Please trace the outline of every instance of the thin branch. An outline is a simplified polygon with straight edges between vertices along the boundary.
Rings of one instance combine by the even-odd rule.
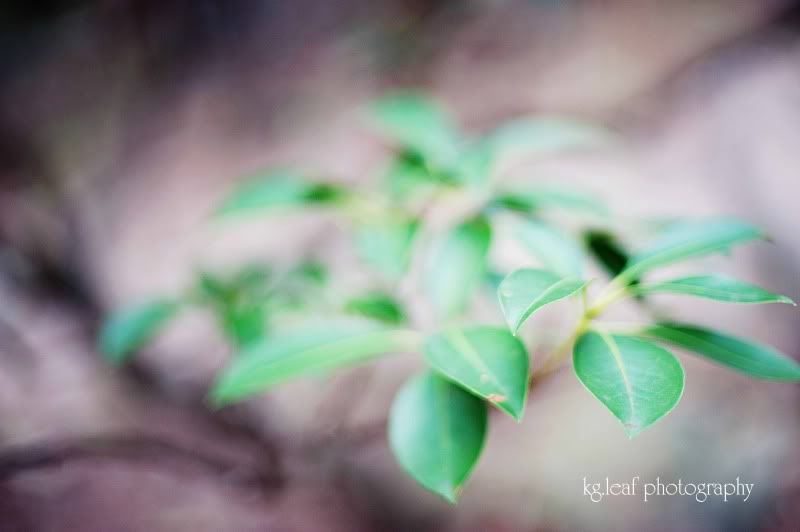
[[[285,481],[279,471],[262,469],[252,464],[237,464],[219,456],[187,448],[175,443],[145,435],[110,435],[45,441],[0,450],[0,482],[7,481],[18,475],[36,470],[60,467],[69,463],[91,460],[102,460],[137,463],[148,463],[172,467],[179,470],[190,468],[241,486],[259,490],[268,494],[278,491]]]

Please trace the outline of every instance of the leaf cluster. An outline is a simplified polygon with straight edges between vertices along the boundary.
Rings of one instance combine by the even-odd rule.
[[[625,433],[632,438],[669,413],[681,399],[685,378],[682,364],[669,349],[675,347],[756,378],[796,382],[800,379],[800,364],[769,346],[695,324],[652,318],[643,307],[644,323],[624,332],[601,320],[609,307],[630,299],[641,302],[656,294],[672,294],[732,303],[793,303],[789,298],[722,274],[704,274],[650,281],[651,274],[666,266],[728,250],[738,245],[764,239],[764,232],[745,222],[728,218],[670,222],[631,252],[623,234],[614,229],[612,213],[602,201],[582,191],[542,186],[511,187],[497,179],[497,168],[517,158],[618,142],[614,135],[601,128],[564,119],[530,118],[514,120],[475,138],[461,133],[441,106],[414,93],[401,93],[376,101],[369,110],[370,124],[390,150],[392,158],[374,188],[350,186],[284,169],[265,172],[248,179],[223,203],[217,214],[222,218],[300,208],[331,209],[350,226],[354,251],[376,280],[372,291],[348,295],[322,323],[275,328],[267,326],[276,315],[317,297],[311,288],[324,280],[324,267],[311,262],[277,276],[264,269],[245,269],[226,279],[203,273],[187,297],[159,300],[113,314],[101,333],[101,348],[111,361],[119,363],[146,342],[187,304],[209,308],[238,352],[210,390],[214,404],[225,405],[264,392],[288,380],[359,363],[393,352],[420,352],[428,368],[408,380],[396,396],[389,415],[387,439],[398,461],[422,486],[454,502],[482,453],[491,408],[522,421],[532,380],[558,368],[570,352],[575,375],[591,395],[619,420]],[[580,307],[573,332],[534,370],[530,354],[547,343],[525,343],[518,334],[540,309],[557,301],[579,296]],[[528,254],[528,265],[509,271],[492,262],[491,248],[498,238],[510,235]],[[496,309],[507,325],[466,323],[481,291],[494,278]],[[416,282],[429,310],[421,320],[407,310],[397,288],[415,263],[422,271]],[[430,225],[427,213],[444,208],[455,197],[472,197],[472,209],[443,228]],[[587,276],[590,260],[611,278],[604,286]],[[575,224],[559,224],[554,213],[574,218]],[[500,221],[512,219],[508,232]]]

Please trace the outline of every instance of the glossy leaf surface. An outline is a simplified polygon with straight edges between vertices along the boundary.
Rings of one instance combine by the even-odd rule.
[[[448,378],[475,394],[487,400],[519,421],[523,416],[527,395],[529,359],[523,343],[504,329],[487,326],[478,326],[465,329],[454,329],[431,336],[424,345],[425,360],[436,370]]]
[[[556,274],[549,271],[538,269],[519,269],[508,275],[501,283],[498,290],[498,296],[503,313],[510,328],[515,334],[527,319],[537,310],[545,305],[569,296],[573,295],[586,286],[587,282],[574,277],[563,278]]]
[[[661,323],[644,329],[643,334],[649,337],[664,341],[687,350],[723,365],[756,378],[784,381],[800,381],[800,363],[767,345],[721,332],[693,325],[672,323]]]
[[[390,447],[401,466],[424,487],[455,504],[463,486],[473,469],[482,451],[487,429],[487,403],[431,371],[410,380],[399,391],[391,408],[388,427],[388,436]]]
[[[724,275],[715,274],[710,275],[694,276],[678,278],[640,286],[636,288],[636,292],[642,294],[670,293],[694,296],[726,302],[754,304],[765,303],[783,303],[795,305],[793,301],[788,297],[770,292],[759,287]]]
[[[684,373],[681,364],[670,352],[651,342],[633,337],[589,331],[581,336],[574,347],[573,358],[575,372],[582,383],[622,424],[629,437],[633,437],[667,414],[677,405],[684,388]]]

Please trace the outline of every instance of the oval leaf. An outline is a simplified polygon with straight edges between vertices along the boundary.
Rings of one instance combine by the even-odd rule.
[[[498,289],[498,296],[503,313],[510,328],[515,334],[527,319],[537,310],[547,304],[572,295],[586,286],[587,282],[573,277],[563,278],[549,271],[536,269],[520,269],[511,273],[503,280]]]
[[[125,309],[111,315],[104,323],[100,332],[99,347],[106,359],[115,364],[119,364],[125,361],[130,353],[141,347],[155,335],[178,310],[178,306],[174,301],[166,300],[160,300]]]
[[[425,343],[424,350],[426,360],[438,372],[475,394],[487,400],[519,421],[523,415],[527,396],[529,359],[523,344],[506,330],[494,327],[482,326],[459,330],[452,330],[431,336]]]
[[[519,225],[516,233],[520,241],[533,252],[545,268],[563,276],[582,277],[583,273],[583,255],[579,246],[567,236],[555,229],[540,222],[534,221],[527,221]]]
[[[257,175],[248,179],[224,201],[217,214],[223,216],[276,207],[316,203],[327,203],[341,198],[344,193],[343,189],[331,184],[310,182],[300,175],[285,171],[274,171]]]
[[[424,487],[455,504],[464,483],[468,478],[481,453],[484,443],[487,425],[487,410],[485,402],[435,374],[429,372],[408,381],[398,393],[391,408],[388,425],[388,440],[394,455],[403,468]]]
[[[308,329],[265,339],[247,348],[237,356],[216,382],[212,391],[212,400],[217,404],[227,404],[267,390],[277,384],[311,373],[316,373],[354,364],[387,353],[410,349],[416,345],[417,335],[411,331],[378,329],[350,323],[337,326],[330,324],[324,328]]]
[[[720,332],[692,325],[668,323],[662,323],[644,328],[643,334],[686,349],[725,366],[754,377],[782,381],[800,381],[800,364],[769,346]]]
[[[432,259],[426,276],[426,285],[435,309],[440,316],[450,318],[464,310],[484,276],[491,235],[490,228],[485,218],[479,217],[466,222],[450,231],[432,252]]]
[[[684,388],[684,373],[681,364],[670,352],[653,343],[637,338],[592,331],[583,334],[575,345],[573,355],[574,369],[582,384],[621,421],[628,436],[633,437],[667,414],[677,405]]]
[[[694,276],[679,278],[637,287],[636,292],[642,294],[669,293],[689,295],[721,301],[735,303],[757,304],[764,303],[784,303],[796,305],[791,299],[785,296],[769,292],[757,286],[722,275],[712,274],[713,275]]]
[[[668,226],[652,246],[633,256],[631,262],[620,275],[626,279],[632,279],[649,270],[684,260],[726,250],[736,244],[765,237],[764,233],[752,225],[733,219],[716,219],[712,220],[675,223]]]

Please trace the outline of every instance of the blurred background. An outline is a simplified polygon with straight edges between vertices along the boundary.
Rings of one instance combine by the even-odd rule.
[[[206,389],[231,352],[207,316],[183,316],[123,369],[112,369],[97,354],[95,335],[106,312],[186,287],[200,267],[224,269],[255,259],[286,266],[313,254],[358,281],[342,231],[325,213],[288,214],[219,225],[207,218],[241,176],[272,165],[288,165],[348,182],[368,182],[388,153],[362,122],[363,105],[391,88],[422,88],[444,103],[464,130],[478,133],[516,116],[544,113],[582,118],[615,129],[625,137],[628,148],[545,157],[522,169],[516,180],[570,183],[590,190],[626,216],[736,215],[763,226],[774,240],[702,262],[796,299],[800,298],[800,4],[787,0],[580,1],[576,0],[285,0],[108,0],[8,1],[0,4],[0,531],[169,531],[524,531],[555,530],[797,531],[800,527],[800,396],[796,385],[756,381],[684,355],[688,387],[675,412],[633,441],[566,369],[532,390],[525,424],[494,415],[485,453],[456,508],[427,493],[401,472],[388,451],[383,429],[388,404],[400,383],[420,365],[416,357],[394,356],[370,366],[291,384],[234,407],[213,411],[205,404]],[[685,317],[762,340],[800,359],[800,315],[789,305],[739,307],[674,298],[664,302]],[[750,501],[696,503],[691,497],[611,498],[594,505],[583,494],[583,478],[625,481],[636,475],[648,479],[755,483]],[[541,330],[558,321],[564,306],[542,317]]]

